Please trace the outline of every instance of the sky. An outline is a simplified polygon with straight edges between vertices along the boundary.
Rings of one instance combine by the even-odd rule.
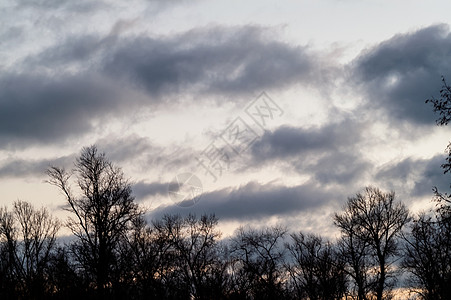
[[[46,208],[63,220],[67,215],[64,198],[55,187],[46,183],[45,169],[53,165],[71,169],[82,148],[94,144],[122,169],[131,182],[136,201],[146,208],[149,222],[166,214],[215,213],[226,236],[239,226],[285,225],[294,231],[312,232],[334,238],[333,213],[341,210],[347,199],[369,185],[394,192],[414,213],[431,208],[432,186],[446,191],[451,179],[441,171],[450,128],[436,126],[431,106],[425,103],[426,99],[439,96],[441,77],[451,78],[451,37],[449,23],[450,1],[358,0],[279,1],[135,0],[130,1],[2,0],[0,6],[0,204],[9,206],[18,198]]]

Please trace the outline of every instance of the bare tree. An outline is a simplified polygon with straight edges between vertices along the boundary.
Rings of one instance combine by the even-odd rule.
[[[106,158],[104,153],[98,153],[97,146],[83,147],[80,157],[76,159],[74,171],[68,172],[62,168],[52,167],[47,171],[49,178],[48,182],[58,187],[65,196],[67,203],[67,209],[74,215],[68,219],[67,225],[77,238],[77,242],[73,244],[73,252],[78,262],[85,272],[93,277],[97,289],[101,295],[105,292],[106,287],[111,285],[110,276],[112,272],[112,268],[117,258],[117,251],[120,238],[131,228],[133,221],[144,213],[134,201],[130,183],[124,177],[122,170],[114,165]],[[69,180],[74,173],[79,193],[74,193]]]
[[[161,269],[166,259],[165,255],[168,242],[165,239],[159,240],[154,229],[146,225],[144,218],[138,218],[133,223],[133,227],[126,236],[125,234],[120,242],[120,258],[118,262],[121,275],[120,280],[122,293],[121,298],[127,298],[140,299],[146,297],[149,299],[156,299],[165,298],[166,295],[161,291],[164,283],[163,276],[158,275],[164,273]]]
[[[366,187],[363,193],[357,193],[355,197],[349,198],[344,210],[341,214],[335,214],[334,219],[336,225],[340,228],[343,235],[348,238],[352,237],[361,241],[361,243],[367,243],[370,257],[374,258],[375,276],[376,283],[374,288],[374,292],[378,300],[380,300],[389,295],[391,284],[393,270],[392,266],[399,249],[399,237],[403,228],[409,221],[409,214],[407,209],[404,204],[395,202],[395,192],[384,193],[377,188],[371,187]]]
[[[300,233],[291,235],[292,241],[286,245],[293,260],[293,262],[287,264],[287,268],[293,283],[297,299],[327,300],[332,299],[342,299],[346,291],[346,276],[344,266],[344,262],[339,254],[329,242],[324,243],[321,237],[313,235],[306,235]]]
[[[350,222],[345,229],[341,229],[347,233],[342,235],[337,244],[339,254],[345,265],[345,271],[348,277],[352,279],[348,281],[348,293],[353,296],[358,300],[367,300],[370,293],[374,288],[374,279],[371,275],[370,270],[372,267],[372,262],[370,257],[369,244],[367,240],[362,239],[356,234],[357,230],[357,224]]]
[[[17,231],[14,218],[13,213],[9,212],[5,206],[0,209],[0,256],[1,276],[0,280],[1,286],[0,295],[2,299],[13,299],[17,297],[15,294],[15,287],[20,280],[19,278],[20,274],[18,271],[18,260],[16,259],[17,243]]]
[[[239,280],[237,290],[241,293],[245,294],[240,296],[249,297],[253,299],[275,299],[284,295],[283,282],[286,279],[283,273],[283,269],[285,250],[283,243],[283,239],[287,233],[287,229],[279,226],[259,230],[239,228],[231,246],[232,251],[232,255],[235,259],[235,265],[240,268],[235,271]]]
[[[429,300],[450,299],[451,295],[451,230],[443,220],[439,216],[434,220],[422,212],[414,221],[411,227],[411,232],[405,238],[406,244],[403,257],[403,265],[404,269],[410,272],[410,284],[414,293],[418,294],[422,299]]]
[[[167,253],[171,254],[176,266],[174,270],[184,282],[185,286],[189,288],[191,297],[195,299],[206,299],[219,298],[224,292],[224,278],[225,270],[219,256],[218,240],[220,237],[220,233],[216,228],[218,220],[214,215],[202,215],[199,219],[192,215],[183,218],[177,215],[173,216],[165,216],[161,222],[155,222],[154,226],[160,236],[165,236],[169,242],[170,248],[166,249]]]
[[[45,208],[35,209],[30,203],[22,201],[15,201],[12,212],[5,207],[0,209],[0,238],[6,261],[8,265],[8,270],[11,281],[15,286],[8,287],[13,291],[16,291],[23,297],[31,299],[38,298],[42,298],[52,287],[47,284],[47,270],[52,253],[55,249],[56,235],[60,227],[59,222],[51,216]]]

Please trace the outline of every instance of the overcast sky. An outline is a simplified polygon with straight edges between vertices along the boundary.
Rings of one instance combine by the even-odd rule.
[[[0,176],[1,204],[9,205],[18,198],[45,206],[62,219],[64,199],[54,187],[45,183],[45,169],[52,164],[70,169],[83,146],[94,144],[125,172],[132,182],[136,200],[149,209],[149,220],[170,213],[215,213],[220,219],[221,229],[227,234],[242,224],[259,225],[283,224],[293,229],[333,236],[332,213],[341,209],[347,198],[369,184],[393,191],[414,211],[430,208],[432,186],[447,189],[450,178],[441,171],[450,128],[434,126],[436,117],[425,99],[439,96],[442,75],[451,79],[451,37],[449,23],[450,1],[391,1],[333,0],[303,1],[171,1],[3,0],[0,4]],[[168,184],[187,173],[195,175],[203,192],[194,205],[182,207],[168,195]]]

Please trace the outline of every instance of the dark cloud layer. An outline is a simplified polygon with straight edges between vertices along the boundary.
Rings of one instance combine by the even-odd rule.
[[[37,160],[15,159],[10,159],[0,162],[0,178],[15,178],[13,177],[21,178],[31,176],[38,178],[46,176],[46,171],[50,166],[54,166],[63,167],[69,170],[73,165],[75,157],[74,155],[56,158]]]
[[[177,101],[183,93],[206,94],[220,94],[255,93],[265,89],[280,88],[298,81],[311,81],[313,72],[312,56],[304,48],[292,46],[270,38],[265,34],[266,29],[250,26],[227,28],[216,27],[209,30],[195,30],[173,37],[152,38],[148,37],[121,38],[116,32],[105,37],[85,36],[76,36],[25,59],[14,72],[0,74],[0,147],[19,141],[38,142],[56,142],[66,138],[84,134],[91,131],[96,121],[105,121],[106,117],[124,117],[129,110],[166,103],[170,100]],[[137,86],[142,95],[137,97]],[[176,93],[179,97],[170,97]]]
[[[361,124],[355,123],[349,120],[343,122],[328,124],[320,127],[300,128],[288,126],[282,126],[273,131],[266,131],[260,140],[253,144],[251,151],[254,159],[258,162],[265,160],[282,159],[286,159],[295,156],[310,154],[321,153],[324,151],[336,151],[342,148],[356,143],[360,138],[360,132],[363,128]]]
[[[451,182],[449,174],[444,174],[441,166],[445,161],[445,155],[437,155],[429,159],[421,159],[407,158],[397,162],[385,166],[377,172],[375,178],[388,184],[393,190],[405,190],[409,184],[409,182],[413,182],[412,188],[406,192],[411,196],[417,197],[426,196],[432,196],[432,188],[436,187],[441,191],[447,191]]]
[[[366,51],[352,63],[353,75],[353,81],[362,87],[371,109],[378,108],[382,109],[394,120],[408,121],[417,124],[433,124],[434,118],[430,108],[424,103],[426,99],[438,94],[441,86],[441,76],[451,76],[451,36],[447,25],[438,25],[429,27],[407,34],[399,34],[388,40],[377,45]]]
[[[201,30],[194,30],[173,38],[163,39],[142,38],[128,39],[120,42],[116,51],[108,54],[105,70],[120,77],[124,76],[129,80],[144,88],[152,95],[175,91],[180,92],[187,88],[198,88],[203,91],[228,94],[232,93],[253,92],[275,87],[280,88],[297,81],[313,80],[313,58],[304,48],[292,46],[267,37],[265,30],[259,27],[247,26],[245,27],[223,28],[217,27]]]
[[[111,83],[101,78],[87,74],[60,76],[48,76],[36,74],[4,74],[0,79],[0,148],[19,141],[40,142],[60,142],[76,134],[85,133],[93,129],[93,123],[98,115],[108,115],[118,108],[119,99],[122,92]]]
[[[342,201],[343,196],[332,192],[311,183],[290,187],[269,184],[263,185],[252,182],[234,189],[228,188],[215,191],[203,194],[198,203],[192,207],[186,208],[181,208],[175,204],[168,206],[157,208],[151,212],[150,218],[158,218],[165,214],[183,214],[194,213],[198,215],[206,213],[214,213],[222,220],[231,220],[248,221],[271,216],[295,215],[303,212],[315,210],[325,205],[333,206]]]
[[[16,0],[16,7],[21,9],[30,8],[42,10],[50,10],[54,11],[59,9],[64,10],[79,12],[92,12],[93,9],[106,7],[106,1],[95,1],[95,2],[84,0],[75,1],[67,0],[32,0],[34,1],[26,0]]]
[[[332,152],[319,159],[317,162],[304,166],[301,164],[298,168],[305,171],[306,170],[313,174],[314,178],[323,185],[336,184],[350,188],[359,183],[362,178],[364,178],[367,173],[372,170],[371,164],[363,158],[361,154],[357,151],[357,147],[355,147],[354,152],[348,151]],[[359,186],[354,188],[360,188]]]
[[[343,122],[328,124],[320,127],[304,128],[299,128],[287,126],[283,126],[278,128],[273,131],[267,131],[260,140],[253,144],[251,151],[253,166],[262,166],[266,164],[288,163],[289,167],[302,174],[309,173],[318,182],[325,185],[332,184],[348,184],[356,180],[371,169],[371,165],[366,161],[359,149],[358,145],[361,141],[361,135],[366,127],[364,124],[349,120]]]
[[[163,183],[157,182],[147,183],[145,182],[141,181],[136,183],[132,186],[133,193],[137,201],[141,201],[147,197],[158,195],[165,196],[167,196],[168,190],[168,183]]]

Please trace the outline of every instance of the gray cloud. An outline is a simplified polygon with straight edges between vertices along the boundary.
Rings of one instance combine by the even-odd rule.
[[[365,174],[372,170],[372,165],[362,157],[361,153],[348,151],[344,151],[340,152],[330,152],[314,163],[306,166],[303,163],[296,167],[301,171],[309,170],[317,181],[324,185],[332,184],[347,185],[348,189],[352,187],[356,189],[359,187],[354,185],[358,184],[360,179],[364,178]]]
[[[263,185],[252,182],[234,189],[230,188],[223,189],[203,194],[198,203],[191,207],[187,208],[182,208],[174,204],[169,206],[159,207],[149,213],[151,218],[158,218],[165,214],[183,214],[194,213],[198,215],[206,213],[214,213],[222,220],[233,220],[248,221],[276,215],[295,215],[301,212],[314,210],[326,205],[335,205],[345,199],[345,196],[340,194],[331,192],[312,183],[289,187],[270,184]]]
[[[366,129],[365,124],[349,120],[333,124],[328,124],[320,127],[302,128],[283,126],[271,131],[267,131],[260,140],[253,144],[251,151],[251,167],[260,167],[266,164],[275,164],[279,163],[302,174],[308,173],[318,182],[325,185],[332,184],[350,184],[360,178],[372,168],[370,163],[365,160],[359,149],[359,144],[362,138],[360,133]]]
[[[127,111],[142,106],[154,106],[180,97],[170,97],[171,94],[190,91],[194,93],[250,93],[272,88],[278,88],[300,81],[311,82],[313,69],[312,57],[304,48],[296,47],[271,39],[265,34],[266,30],[258,27],[246,26],[242,27],[224,28],[217,27],[210,30],[193,30],[178,36],[155,39],[147,37],[123,38],[115,33],[106,37],[78,36],[60,45],[51,47],[38,54],[27,57],[16,72],[3,73],[0,77],[0,143],[4,148],[20,141],[33,142],[56,142],[92,131],[94,122],[106,117],[119,117],[127,115]],[[149,96],[137,96],[136,86],[142,87]],[[77,66],[69,72],[64,65],[72,66]]]
[[[134,194],[137,201],[140,201],[149,196],[162,195],[167,196],[168,190],[168,184],[170,183],[163,183],[157,182],[147,183],[143,181],[139,181],[141,182],[134,183],[132,187],[133,193]]]
[[[209,29],[193,30],[174,37],[159,39],[144,37],[123,40],[118,43],[117,50],[108,54],[105,65],[105,71],[109,74],[114,74],[119,78],[123,78],[143,88],[153,95],[158,95],[169,92],[184,92],[185,89],[192,88],[211,93],[224,93],[259,92],[264,89],[279,88],[295,82],[305,81],[310,82],[314,76],[313,56],[308,53],[306,48],[297,47],[269,38],[267,33],[268,29],[252,26],[226,28],[216,27]]]
[[[57,79],[53,76],[17,74],[13,75],[7,74],[0,77],[0,146],[5,147],[14,142],[24,140],[32,142],[51,142],[64,140],[72,135],[85,133],[93,128],[93,122],[97,117],[106,116],[118,108],[119,99],[124,92],[111,82],[106,81],[101,78],[87,74],[61,76]],[[127,107],[122,107],[124,113]]]
[[[416,181],[412,194],[417,195],[431,195],[432,187],[437,187],[441,192],[445,192],[449,190],[451,182],[451,178],[449,174],[444,174],[443,170],[441,166],[445,161],[445,155],[437,155],[432,158],[428,160],[423,161],[424,166],[423,171],[420,178]]]
[[[26,57],[21,64],[21,68],[28,69],[40,69],[44,71],[51,69],[65,70],[68,69],[87,70],[93,72],[103,68],[102,62],[104,57],[110,52],[115,52],[114,47],[123,34],[135,24],[137,20],[126,20],[120,19],[114,23],[109,33],[105,35],[90,33],[92,34],[74,34],[67,36],[64,40],[46,48],[36,55]]]
[[[134,171],[136,167],[142,171],[146,171],[153,168],[169,165],[173,160],[172,156],[165,153],[163,148],[150,142],[148,138],[135,135],[122,136],[120,137],[109,135],[98,140],[94,143],[100,152],[104,152],[109,160],[120,167],[128,167],[133,166],[132,170],[128,169],[127,171]],[[75,150],[75,152],[66,156],[41,159],[23,159],[15,157],[9,157],[0,162],[0,177],[40,176],[44,175],[46,169],[50,166],[56,166],[71,169],[74,165],[75,160],[80,155],[81,147]],[[130,174],[125,175],[130,177]]]
[[[391,189],[400,190],[404,193],[414,197],[428,196],[432,196],[432,189],[435,185],[440,191],[444,191],[448,190],[451,182],[449,174],[444,175],[441,166],[445,161],[445,155],[437,155],[429,159],[421,159],[407,158],[383,167],[376,173],[375,178],[388,184]]]
[[[74,11],[78,13],[83,12],[88,12],[92,13],[92,9],[93,10],[101,8],[105,8],[107,5],[105,1],[97,1],[93,2],[88,0],[73,1],[69,0],[16,0],[16,8],[22,8],[20,9],[30,8],[38,10],[61,10]]]
[[[149,138],[136,135],[130,135],[126,136],[107,136],[100,139],[95,143],[101,151],[106,153],[107,157],[112,161],[120,164],[129,162],[134,159],[149,155],[149,156],[154,157],[155,160],[162,159],[159,155],[163,150],[161,147],[152,143]],[[153,164],[148,160],[148,166],[153,166]]]
[[[328,124],[320,127],[303,128],[299,128],[288,126],[282,126],[273,131],[266,131],[260,140],[253,144],[251,151],[254,159],[258,162],[265,160],[282,159],[286,159],[295,156],[300,156],[310,154],[316,154],[322,151],[335,151],[354,144],[360,140],[360,133],[364,126],[363,124],[358,124],[350,120],[343,121],[345,122]]]
[[[18,26],[12,26],[6,28],[0,29],[0,39],[2,42],[3,43],[11,43],[15,42],[20,39],[24,32],[24,29]]]
[[[353,81],[362,88],[372,109],[381,108],[394,120],[405,120],[418,124],[433,124],[435,118],[430,108],[424,103],[426,99],[438,94],[441,87],[440,75],[449,76],[451,67],[451,36],[447,25],[438,25],[425,28],[412,33],[397,35],[390,39],[377,45],[366,51],[351,64],[353,71]]]
[[[22,64],[24,68],[28,68],[32,66],[36,68],[62,68],[65,66],[71,66],[75,65],[82,68],[90,68],[94,71],[97,66],[94,59],[97,54],[101,55],[107,48],[113,44],[115,40],[113,36],[108,36],[104,37],[99,35],[84,35],[80,36],[76,35],[67,37],[63,42],[56,44],[45,49],[40,53],[34,56],[30,56],[25,58]]]
[[[73,155],[49,159],[35,160],[13,159],[9,159],[0,164],[0,178],[23,177],[33,176],[36,177],[45,177],[46,171],[50,166],[55,166],[64,167],[69,170],[73,165],[75,156]]]

